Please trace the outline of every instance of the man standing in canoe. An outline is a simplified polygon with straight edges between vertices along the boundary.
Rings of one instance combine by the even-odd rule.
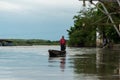
[[[65,51],[66,47],[66,39],[65,41],[64,36],[62,36],[62,38],[60,40],[61,51]]]

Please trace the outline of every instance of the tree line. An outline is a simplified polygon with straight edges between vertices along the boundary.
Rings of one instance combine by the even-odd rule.
[[[94,8],[87,8],[85,12],[85,10],[81,10],[78,14],[73,17],[74,21],[74,25],[68,30],[67,30],[69,37],[68,45],[71,46],[75,46],[79,47],[84,46],[92,47],[96,46],[96,32],[99,32],[102,37],[102,38],[106,38],[110,42],[116,43],[120,43],[120,38],[116,31],[115,30],[112,23],[110,21],[107,16],[96,7],[92,7]],[[104,2],[104,4],[108,10],[111,14],[110,14],[113,19],[116,22],[113,24],[116,24],[118,28],[119,27],[120,17],[120,12],[119,5],[115,2]],[[102,9],[104,8],[100,5],[97,6]]]
[[[26,46],[39,45],[58,45],[59,43],[59,41],[43,40],[44,39],[7,39],[7,41],[2,41],[0,42],[1,46]]]

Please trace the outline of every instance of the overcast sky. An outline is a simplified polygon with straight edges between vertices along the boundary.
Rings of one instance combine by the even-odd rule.
[[[67,39],[67,32],[66,30],[70,28],[73,24],[73,16],[77,14],[77,13],[82,7],[82,2],[81,2],[77,0],[0,0],[0,38],[6,38],[13,39],[17,38],[22,39],[40,39],[55,40],[59,40],[59,39],[63,34]]]

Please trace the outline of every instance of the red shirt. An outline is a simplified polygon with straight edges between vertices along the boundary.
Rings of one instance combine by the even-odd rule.
[[[60,44],[65,45],[66,44],[66,40],[63,38],[61,39],[60,40]]]

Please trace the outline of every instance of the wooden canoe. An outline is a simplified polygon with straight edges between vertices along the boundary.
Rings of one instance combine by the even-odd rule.
[[[53,50],[48,50],[49,54],[49,57],[65,57],[66,55],[66,51]]]

